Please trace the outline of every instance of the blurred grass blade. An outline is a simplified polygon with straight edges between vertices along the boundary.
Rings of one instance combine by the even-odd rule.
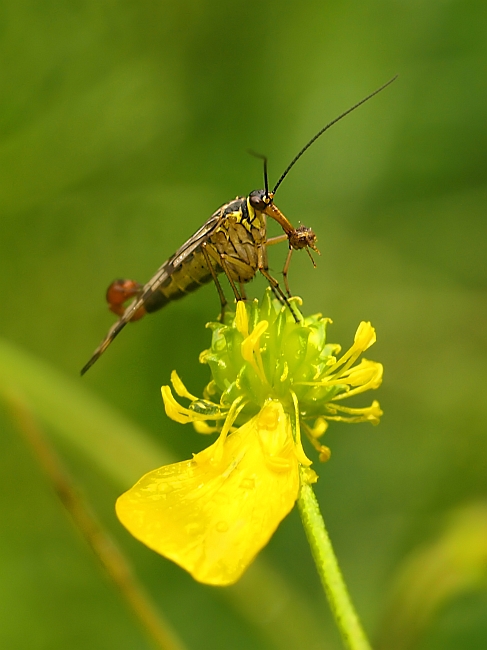
[[[145,473],[155,467],[172,462],[170,454],[162,449],[162,445],[155,445],[143,431],[91,394],[82,384],[80,379],[70,378],[4,340],[0,338],[0,393],[9,387],[16,388],[26,399],[39,418],[57,434],[77,447],[83,454],[96,463],[101,470],[124,489],[137,480]]]
[[[169,621],[153,602],[149,594],[138,580],[127,558],[80,491],[74,478],[55,450],[30,410],[13,390],[9,400],[5,389],[5,398],[11,417],[50,484],[77,530],[91,549],[130,611],[138,622],[153,647],[162,650],[185,650],[183,643]]]
[[[487,575],[487,504],[484,502],[471,505],[455,512],[439,537],[428,545],[411,554],[400,570],[379,634],[379,640],[375,647],[379,650],[411,650],[417,647],[436,614],[448,602],[467,591],[485,587]]]

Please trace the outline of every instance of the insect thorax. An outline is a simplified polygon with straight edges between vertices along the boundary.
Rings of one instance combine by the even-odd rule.
[[[225,228],[226,223],[235,223],[242,224],[249,233],[254,229],[261,230],[259,229],[265,228],[265,219],[261,212],[255,210],[250,203],[248,197],[237,197],[237,198],[221,207],[222,213],[225,218],[221,226],[221,227]]]
[[[215,248],[218,254],[226,260],[227,271],[235,282],[245,283],[251,280],[255,275],[258,269],[259,259],[259,251],[266,242],[266,225],[265,216],[250,205],[247,197],[239,197],[220,208],[222,217],[220,225],[210,237],[208,243]],[[222,268],[218,263],[217,272],[221,272]]]

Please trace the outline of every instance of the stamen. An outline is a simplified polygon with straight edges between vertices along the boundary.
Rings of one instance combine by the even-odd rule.
[[[234,422],[242,410],[249,401],[244,401],[244,396],[242,395],[234,400],[229,410],[225,421],[221,430],[219,438],[213,446],[208,449],[212,449],[212,456],[210,460],[213,464],[218,464],[221,460],[224,450],[224,445],[226,438],[230,431]]]
[[[307,457],[302,446],[300,427],[300,422],[299,405],[297,397],[294,391],[290,391],[293,400],[294,408],[294,421],[295,443],[295,451],[298,462],[305,467],[309,467],[312,463]]]

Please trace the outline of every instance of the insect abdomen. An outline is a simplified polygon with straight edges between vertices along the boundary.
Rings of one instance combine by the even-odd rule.
[[[241,283],[249,282],[258,270],[258,259],[257,248],[265,242],[266,233],[265,222],[261,222],[254,213],[251,222],[248,218],[248,210],[246,206],[246,199],[240,198],[219,209],[224,217],[218,228],[208,236],[207,241],[202,243],[177,266],[169,272],[167,277],[152,294],[144,298],[144,308],[149,313],[159,310],[171,301],[180,299],[212,280],[214,275],[220,274],[225,270],[234,282]],[[177,253],[167,264],[177,260]],[[208,263],[212,266],[213,273],[209,270]]]
[[[151,294],[144,302],[145,309],[149,313],[159,310],[169,302],[180,299],[186,295],[196,290],[201,286],[208,283],[212,280],[212,275],[209,269],[204,256],[200,249],[196,249],[192,255],[186,259],[182,265],[175,269],[154,293]],[[218,266],[217,273],[222,272]]]

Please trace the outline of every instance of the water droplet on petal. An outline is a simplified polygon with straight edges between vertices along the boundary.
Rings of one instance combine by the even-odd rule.
[[[184,529],[188,536],[192,536],[197,534],[201,532],[202,527],[200,524],[192,522],[194,523],[192,523],[187,524],[184,528]]]
[[[255,488],[255,479],[251,478],[246,478],[241,481],[240,486],[243,489],[247,490],[251,490]]]

